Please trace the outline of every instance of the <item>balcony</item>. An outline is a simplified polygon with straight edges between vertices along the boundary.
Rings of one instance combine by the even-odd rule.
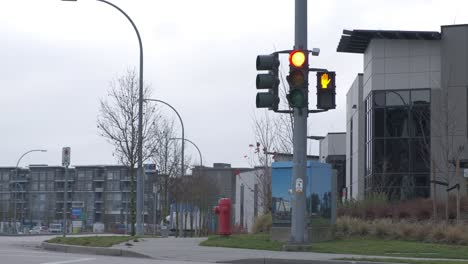
[[[95,188],[95,192],[103,192],[104,191],[102,187],[100,188]]]
[[[103,182],[104,181],[104,177],[100,176],[101,177],[95,177],[94,176],[93,181],[99,181]]]

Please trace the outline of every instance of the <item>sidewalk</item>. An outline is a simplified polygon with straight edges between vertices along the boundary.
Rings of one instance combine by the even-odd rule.
[[[207,239],[205,238],[178,238],[170,237],[168,238],[146,238],[139,242],[132,242],[133,246],[130,247],[123,244],[113,246],[113,248],[131,250],[146,255],[150,256],[155,259],[164,260],[194,261],[197,262],[221,262],[232,261],[242,259],[253,259],[263,258],[286,259],[309,260],[329,260],[335,258],[342,257],[345,255],[340,255],[316,253],[292,252],[276,252],[272,251],[256,250],[229,248],[199,246],[199,243]]]
[[[126,246],[122,244],[111,247],[113,248],[130,250],[160,260],[192,261],[197,262],[234,262],[237,260],[251,260],[243,262],[253,262],[256,259],[299,260],[310,261],[315,260],[320,261],[337,259],[338,258],[361,258],[363,257],[370,258],[375,256],[348,255],[346,254],[335,254],[304,252],[294,252],[272,251],[243,249],[199,246],[200,242],[207,238],[178,238],[170,237],[168,238],[145,238],[137,242],[132,242],[133,246]],[[407,258],[387,257],[377,256],[376,258],[414,259],[416,258]],[[423,258],[417,258],[419,260],[426,260]]]

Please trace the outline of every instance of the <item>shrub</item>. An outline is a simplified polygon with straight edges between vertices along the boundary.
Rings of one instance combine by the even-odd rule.
[[[392,231],[393,229],[392,224],[389,220],[381,219],[383,220],[378,220],[373,222],[374,230],[373,234],[378,237],[381,238],[383,238],[388,237],[392,235]]]
[[[431,242],[444,242],[445,240],[446,226],[442,225],[435,225],[430,232],[430,238]]]
[[[468,244],[468,225],[448,225],[444,223],[436,224],[430,221],[420,222],[416,222],[402,221],[394,223],[389,219],[380,219],[372,221],[366,221],[361,219],[349,217],[339,217],[333,230],[335,238],[351,237],[374,236],[384,239],[391,239],[412,240],[424,242],[458,244]]]
[[[252,228],[252,232],[255,233],[265,233],[270,231],[272,224],[272,215],[270,214],[266,214],[257,217],[254,224]]]

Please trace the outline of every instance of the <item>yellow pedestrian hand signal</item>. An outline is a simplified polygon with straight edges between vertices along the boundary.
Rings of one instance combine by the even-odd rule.
[[[328,87],[328,86],[331,81],[331,79],[330,79],[328,74],[327,73],[323,73],[325,74],[322,74],[321,79],[321,85],[323,89],[329,88]]]

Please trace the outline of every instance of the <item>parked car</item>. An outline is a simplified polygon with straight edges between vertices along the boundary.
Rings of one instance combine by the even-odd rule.
[[[34,227],[30,230],[30,234],[43,234],[48,232],[48,229],[46,227],[40,226],[36,226]]]
[[[61,233],[62,231],[62,224],[50,224],[49,227],[49,231],[53,233]]]

